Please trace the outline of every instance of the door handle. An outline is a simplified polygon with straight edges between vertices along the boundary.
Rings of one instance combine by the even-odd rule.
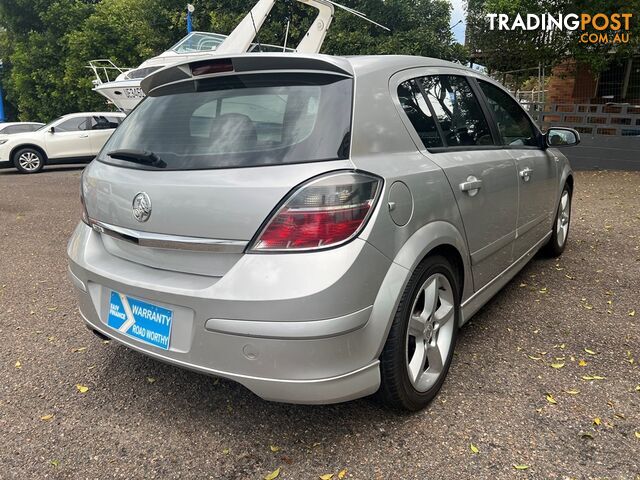
[[[533,169],[527,167],[522,170],[519,173],[522,179],[526,182],[528,182],[530,179],[532,172],[533,174]]]
[[[87,134],[82,134],[78,137],[81,138],[88,138],[89,135]]]
[[[466,192],[471,196],[475,196],[478,192],[482,185],[482,181],[474,176],[469,176],[466,181],[460,184],[459,187],[461,191]]]

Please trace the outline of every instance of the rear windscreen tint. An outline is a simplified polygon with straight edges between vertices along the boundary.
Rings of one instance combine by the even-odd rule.
[[[106,144],[98,158],[107,163],[142,169],[151,167],[112,158],[107,154],[117,149],[151,151],[166,163],[166,170],[212,169],[296,163],[347,158],[349,153],[352,95],[352,79],[324,74],[285,73],[233,75],[189,82],[163,88],[147,97],[123,122]]]

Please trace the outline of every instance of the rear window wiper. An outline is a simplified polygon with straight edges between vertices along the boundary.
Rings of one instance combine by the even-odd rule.
[[[129,149],[121,149],[107,152],[107,156],[117,159],[154,167],[159,168],[164,168],[168,165],[159,157],[155,153],[148,151]]]

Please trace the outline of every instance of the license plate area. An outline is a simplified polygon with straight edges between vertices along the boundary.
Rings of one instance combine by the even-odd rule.
[[[133,297],[111,290],[109,298],[107,325],[120,333],[137,340],[164,350],[168,350],[170,346],[174,312],[170,309]]]

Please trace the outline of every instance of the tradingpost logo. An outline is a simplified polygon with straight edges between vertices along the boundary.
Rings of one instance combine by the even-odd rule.
[[[582,13],[574,13],[553,15],[548,13],[544,14],[528,14],[524,15],[518,14],[514,16],[506,14],[491,13],[486,15],[489,21],[490,30],[501,30],[505,31],[522,30],[528,30],[582,31],[579,35],[579,42],[586,44],[620,44],[629,42],[629,32],[633,13],[615,13],[611,14],[599,13],[594,14]]]

